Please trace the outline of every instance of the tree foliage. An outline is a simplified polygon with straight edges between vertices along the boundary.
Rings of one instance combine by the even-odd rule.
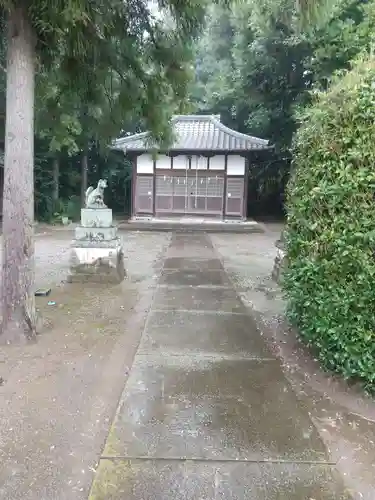
[[[216,6],[211,7],[205,30],[196,46],[196,63],[195,80],[190,89],[190,100],[193,107],[201,112],[219,113],[224,123],[237,130],[269,139],[275,145],[282,174],[264,165],[262,184],[269,186],[264,191],[258,190],[257,197],[267,201],[275,188],[281,194],[285,184],[285,172],[289,167],[292,139],[299,126],[297,116],[311,101],[312,90],[316,88],[326,89],[336,71],[348,68],[352,59],[372,46],[375,29],[375,0],[344,0],[322,3],[324,14],[318,19],[306,11],[307,5],[296,5],[295,0],[248,0],[237,4],[230,10]],[[301,18],[302,10],[308,17]]]
[[[345,0],[296,0],[295,4],[300,26],[306,29],[311,25],[315,26],[323,23],[328,18],[332,16],[335,12],[339,11],[342,5]]]
[[[0,17],[6,32],[6,76],[7,82],[3,219],[4,243],[2,283],[2,334],[9,342],[23,336],[34,337],[36,320],[33,290],[34,280],[34,256],[33,233],[34,207],[34,100],[35,75],[39,74],[39,110],[36,116],[38,136],[49,144],[49,153],[82,150],[82,184],[86,183],[87,163],[90,144],[97,142],[107,142],[121,131],[124,124],[136,121],[143,123],[160,142],[167,143],[170,139],[169,117],[185,98],[190,44],[203,20],[206,3],[193,0],[159,0],[157,13],[151,3],[140,0],[71,0],[65,3],[58,0],[2,0],[0,4]],[[58,164],[55,158],[54,167],[55,184],[58,177]]]
[[[248,0],[237,7],[230,15],[214,7],[199,46],[197,80],[191,96],[198,109],[222,113],[223,121],[241,131],[269,138],[285,156],[294,158],[294,173],[289,187],[287,255],[290,267],[285,279],[289,316],[308,343],[315,347],[325,366],[353,379],[361,379],[368,388],[375,388],[374,295],[372,290],[374,279],[374,154],[374,62],[373,57],[375,24],[375,0],[369,0]]]
[[[375,29],[375,1],[343,0],[333,2],[322,22],[301,27],[295,0],[248,0],[237,5],[230,12],[222,7],[213,6],[204,32],[196,48],[196,81],[191,91],[191,100],[200,111],[221,112],[223,121],[239,130],[270,139],[281,150],[288,151],[294,134],[297,129],[296,111],[310,103],[310,89],[316,86],[326,88],[335,71],[348,68],[351,60],[372,45]]]
[[[337,15],[331,18],[322,29],[316,30],[309,38],[312,49],[312,55],[306,62],[306,69],[311,76],[312,81],[314,85],[322,89],[326,89],[330,82],[332,76],[337,71],[350,68],[350,63],[356,56],[362,52],[366,53],[371,50],[374,41],[375,25],[375,1],[364,2],[363,0],[342,0],[340,4],[341,8]]]
[[[288,201],[287,243],[288,269],[284,281],[288,302],[288,312],[291,320],[298,328],[304,339],[317,350],[320,359],[326,367],[354,380],[362,380],[368,388],[375,388],[375,344],[374,339],[375,297],[373,290],[375,275],[374,247],[375,243],[375,211],[374,207],[375,175],[374,169],[375,155],[374,139],[375,129],[375,62],[372,56],[358,61],[344,76],[336,77],[330,90],[317,96],[312,106],[305,112],[301,126],[296,136],[294,154],[294,173],[289,186]]]

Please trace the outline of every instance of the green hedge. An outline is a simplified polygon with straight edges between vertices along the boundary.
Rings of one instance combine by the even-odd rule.
[[[286,246],[288,257],[288,268],[283,280],[288,302],[288,316],[305,340],[316,349],[319,357],[324,366],[356,381],[361,380],[369,391],[375,389],[375,128],[375,59],[367,59],[356,62],[351,71],[337,78],[328,92],[320,94],[305,114],[295,140],[293,172],[288,187],[287,203],[288,213]]]

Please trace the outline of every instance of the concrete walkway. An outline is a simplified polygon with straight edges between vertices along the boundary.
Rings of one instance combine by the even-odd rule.
[[[306,409],[299,401],[283,374],[279,363],[269,351],[250,314],[239,298],[221,263],[208,235],[204,233],[176,233],[172,237],[147,321],[115,418],[105,445],[90,495],[91,500],[350,500]]]

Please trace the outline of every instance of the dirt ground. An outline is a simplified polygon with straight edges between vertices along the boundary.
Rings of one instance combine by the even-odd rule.
[[[276,251],[271,243],[278,239],[281,226],[277,224],[268,224],[266,234],[251,235],[251,243],[246,235],[213,235],[212,239],[226,269],[243,301],[253,312],[258,325],[272,347],[273,351],[282,361],[285,373],[301,401],[308,407],[310,415],[329,451],[331,457],[345,481],[347,487],[354,499],[373,500],[375,495],[375,401],[365,396],[359,387],[350,387],[342,379],[323,372],[313,354],[300,343],[295,332],[288,327],[284,319],[285,304],[281,290],[269,277]]]
[[[64,283],[68,268],[70,232],[57,231],[52,234],[39,235],[36,239],[36,282],[38,287],[50,286],[53,290],[48,298],[37,298],[37,305],[44,317],[44,327],[36,344],[23,347],[12,346],[0,348],[0,376],[4,381],[0,389],[0,499],[5,500],[31,499],[52,500],[72,500],[87,498],[94,471],[131,364],[151,301],[159,265],[170,237],[169,233],[157,234],[126,233],[123,238],[128,277],[120,286],[83,286]]]
[[[24,347],[13,346],[0,348],[0,376],[4,381],[0,389],[0,497],[4,500],[83,500],[87,498],[98,461],[139,342],[150,307],[165,253],[171,237],[171,233],[125,232],[123,237],[128,277],[120,286],[85,286],[65,284],[71,235],[68,231],[49,231],[36,237],[36,282],[38,287],[51,286],[52,292],[48,298],[38,298],[38,306],[44,318],[44,326],[36,344]],[[270,278],[275,252],[274,243],[280,233],[280,224],[268,224],[265,234],[214,234],[210,236],[227,272],[244,303],[252,310],[265,337],[283,363],[285,373],[301,401],[306,405],[317,428],[354,498],[373,500],[375,496],[375,403],[355,388],[350,388],[342,381],[323,373],[314,359],[299,343],[295,334],[285,324],[283,314],[285,305],[280,291]]]

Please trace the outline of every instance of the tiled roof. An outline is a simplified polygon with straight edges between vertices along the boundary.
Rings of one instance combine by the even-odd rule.
[[[233,130],[223,125],[220,121],[220,117],[215,115],[177,115],[172,120],[172,126],[176,140],[169,150],[188,151],[196,150],[203,151],[242,151],[259,150],[269,148],[269,141],[243,134]],[[157,146],[150,143],[150,134],[146,132],[118,139],[113,144],[114,149],[126,151],[146,151],[154,148],[158,150]]]

